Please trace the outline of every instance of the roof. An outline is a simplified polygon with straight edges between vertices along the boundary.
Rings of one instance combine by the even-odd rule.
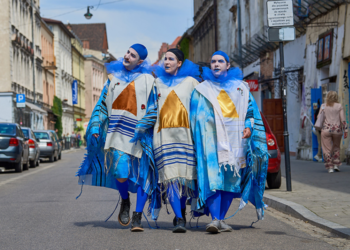
[[[74,38],[75,38],[74,36],[61,21],[52,19],[44,18],[42,18],[48,25],[53,24],[55,24],[61,27],[66,33],[69,37]]]
[[[177,45],[178,44],[182,37],[183,36],[178,36],[173,42],[170,46],[172,47],[173,45],[175,49]]]
[[[89,41],[89,49],[100,51],[106,53],[108,49],[108,44],[107,35],[106,24],[104,23],[93,23],[89,24],[70,24],[70,26],[76,35],[83,41]]]

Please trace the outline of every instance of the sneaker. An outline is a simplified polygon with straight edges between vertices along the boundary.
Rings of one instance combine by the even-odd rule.
[[[174,229],[173,228],[173,233],[186,233],[187,229],[186,231],[185,224],[185,220],[182,218],[177,218],[176,225]]]
[[[220,225],[220,221],[216,219],[213,220],[213,221],[206,226],[206,230],[207,232],[215,234],[220,233],[220,229],[221,229]]]
[[[230,228],[229,224],[228,226],[224,220],[220,220],[220,232],[232,232],[233,230],[231,226]]]
[[[130,214],[129,216],[130,210],[130,194],[129,196],[126,200],[122,199],[120,210],[118,217],[118,219],[119,223],[123,226],[128,226],[130,223]]]
[[[318,161],[320,161],[320,157],[317,155],[315,155],[314,158],[315,159]],[[321,159],[322,159],[322,158],[321,157]]]
[[[333,173],[334,171],[334,169],[333,168],[329,168],[328,171],[328,173]]]
[[[338,166],[334,166],[334,170],[337,172],[340,172],[340,170]]]
[[[186,225],[186,208],[182,209],[181,208],[182,218],[183,218],[185,222],[185,227]],[[176,226],[177,221],[176,216],[175,216],[173,220],[173,225]]]
[[[132,220],[131,225],[131,231],[134,232],[140,232],[144,231],[144,229],[141,223],[142,216],[142,212],[133,212]]]

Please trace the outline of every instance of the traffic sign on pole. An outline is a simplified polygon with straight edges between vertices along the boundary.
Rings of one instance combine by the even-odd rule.
[[[291,41],[295,40],[295,28],[293,25],[292,27],[288,27],[270,28],[268,30],[268,38],[269,42],[276,42]]]
[[[281,1],[283,0],[279,1],[268,1],[267,3],[268,15],[268,26],[271,27],[294,26],[293,9],[293,3],[291,0]]]
[[[25,106],[25,101],[26,97],[25,99],[25,94],[17,94],[16,97],[16,107],[19,108],[24,108]]]

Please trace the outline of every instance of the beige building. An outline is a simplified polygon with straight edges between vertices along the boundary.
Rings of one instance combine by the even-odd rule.
[[[44,116],[44,125],[45,129],[49,129],[54,130],[55,128],[56,117],[54,113],[53,113],[51,109],[53,105],[53,101],[55,94],[55,76],[57,67],[56,66],[56,59],[54,55],[54,35],[45,22],[42,19],[41,24],[41,39],[42,49],[43,69],[42,73],[43,85],[43,108],[48,112],[48,116]]]
[[[0,67],[2,70],[0,77],[0,106],[7,108],[2,111],[0,115],[0,121],[17,122],[23,125],[37,129],[44,128],[43,120],[43,116],[47,115],[47,112],[41,108],[43,100],[43,91],[41,47],[41,22],[39,1],[36,1],[32,9],[31,0],[13,0],[11,1],[3,1],[1,6],[2,10],[0,20],[0,31],[1,35],[0,44]],[[15,97],[17,93],[25,94],[26,98],[26,107],[21,110],[16,107]]]

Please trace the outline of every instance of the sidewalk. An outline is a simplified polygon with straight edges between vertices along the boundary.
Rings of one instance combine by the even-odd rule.
[[[284,158],[282,158],[281,166],[282,170],[282,185],[280,189],[266,189],[265,194],[266,203],[280,211],[291,214],[297,217],[302,217],[310,222],[327,229],[333,231],[338,228],[344,236],[350,237],[350,166],[343,164],[340,168],[341,172],[336,172],[329,175],[324,166],[324,164],[315,162],[308,161],[296,160],[295,157],[291,157],[292,192],[287,192],[286,190]],[[311,210],[315,215],[310,213]],[[317,216],[322,217],[317,219]],[[328,221],[321,220],[321,218]],[[318,223],[324,221],[320,224]]]

